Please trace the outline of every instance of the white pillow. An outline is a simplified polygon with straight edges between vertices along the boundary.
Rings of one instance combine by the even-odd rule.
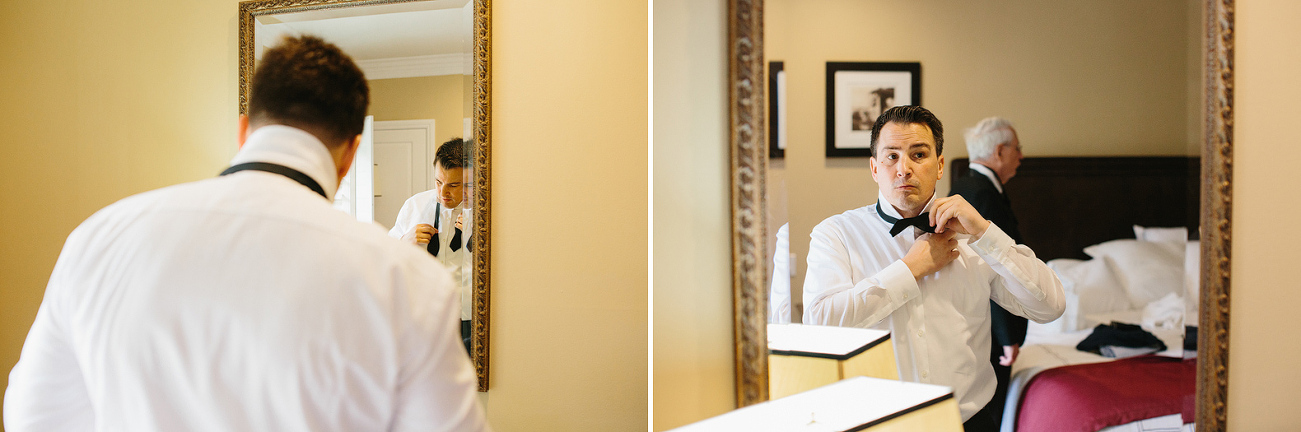
[[[1188,231],[1186,227],[1145,227],[1138,225],[1133,225],[1136,239],[1144,241],[1157,242],[1171,242],[1182,243],[1186,241],[1188,237]]]
[[[1134,309],[1120,282],[1104,259],[1094,259],[1089,261],[1069,260],[1054,260],[1048,265],[1056,271],[1064,287],[1067,305],[1060,324],[1061,331],[1070,332],[1092,328],[1088,316]]]
[[[1085,248],[1084,252],[1093,258],[1104,258],[1111,268],[1131,303],[1131,307],[1125,309],[1142,309],[1149,303],[1160,299],[1171,293],[1180,294],[1184,291],[1184,270],[1183,265],[1184,257],[1174,251],[1167,244],[1124,239],[1101,243]]]
[[[1181,254],[1184,250],[1188,237],[1188,229],[1185,227],[1145,227],[1138,225],[1133,225],[1136,239],[1142,241],[1160,243],[1169,248],[1176,254]]]

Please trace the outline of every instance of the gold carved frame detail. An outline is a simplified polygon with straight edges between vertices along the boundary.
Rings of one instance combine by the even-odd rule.
[[[728,40],[732,230],[736,399],[738,408],[767,400],[766,322],[765,195],[764,99],[763,22],[763,0],[728,0]],[[1233,0],[1205,0],[1206,34],[1206,90],[1205,99],[1206,127],[1202,152],[1201,213],[1201,293],[1196,421],[1198,431],[1218,431],[1227,428],[1228,349],[1233,128]]]
[[[490,125],[491,77],[491,0],[474,0],[474,17],[473,32],[474,84],[473,105],[474,173],[475,231],[472,237],[474,252],[471,359],[476,369],[479,392],[487,391],[489,386],[490,285],[491,165],[491,130]],[[315,10],[412,2],[421,0],[267,0],[240,2],[239,7],[239,114],[246,114],[251,78],[253,74],[255,55],[254,20],[257,16]]]
[[[1201,236],[1201,296],[1199,308],[1199,328],[1195,423],[1198,431],[1224,431],[1227,427],[1227,402],[1229,343],[1229,315],[1232,190],[1233,118],[1234,0],[1206,0],[1204,7],[1206,40],[1204,49],[1206,81],[1204,109],[1206,118],[1202,156],[1200,232]]]
[[[766,229],[766,197],[765,192],[767,155],[765,117],[763,34],[763,0],[728,0],[729,18],[728,61],[730,123],[729,127],[731,179],[732,259],[733,267],[735,374],[737,407],[742,407],[768,400],[768,374],[766,332],[767,290]]]

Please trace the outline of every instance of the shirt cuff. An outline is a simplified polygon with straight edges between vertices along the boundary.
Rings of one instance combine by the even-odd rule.
[[[885,290],[891,301],[896,304],[902,304],[921,295],[917,281],[913,276],[912,272],[902,260],[897,260],[883,269],[872,277],[859,283],[859,287],[878,286]]]
[[[981,237],[969,243],[972,248],[978,253],[983,256],[994,257],[1000,257],[1009,249],[1015,246],[1015,241],[1003,231],[995,224],[991,222],[989,226]]]

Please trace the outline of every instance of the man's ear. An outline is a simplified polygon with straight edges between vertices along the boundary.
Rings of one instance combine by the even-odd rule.
[[[943,156],[941,155],[942,156],[938,156],[939,167],[937,179],[938,180],[943,178],[944,170],[944,166],[945,160]]]
[[[238,149],[242,149],[249,134],[248,128],[249,124],[249,119],[247,115],[241,114],[238,118]]]
[[[870,156],[869,159],[870,167],[870,171],[872,175],[874,178],[877,173],[878,169],[878,165],[876,160],[874,156]]]
[[[351,141],[344,144],[341,157],[337,167],[338,171],[338,178],[341,182],[343,178],[349,171],[354,161],[355,156],[360,144],[363,135],[358,134]]]

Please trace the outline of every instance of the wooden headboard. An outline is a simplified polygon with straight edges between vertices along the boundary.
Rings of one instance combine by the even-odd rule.
[[[1134,238],[1133,225],[1156,227],[1188,227],[1191,239],[1197,238],[1199,211],[1200,159],[1196,157],[1048,157],[1024,159],[1015,176],[1004,187],[1017,217],[1024,242],[1044,261],[1059,258],[1089,259],[1083,252],[1084,247],[1113,239]],[[969,160],[954,159],[949,165],[950,180],[966,176],[969,171]]]

